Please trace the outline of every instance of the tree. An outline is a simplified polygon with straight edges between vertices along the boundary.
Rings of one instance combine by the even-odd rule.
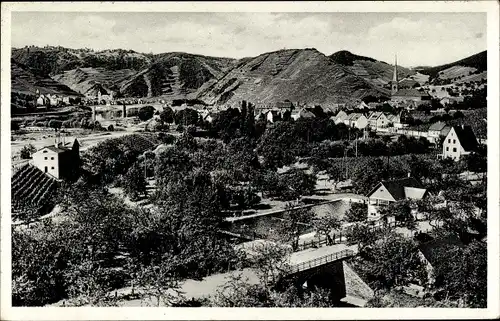
[[[299,238],[305,227],[311,223],[313,216],[312,212],[308,209],[301,208],[297,208],[291,203],[287,203],[282,219],[279,222],[277,229],[276,236],[275,236],[278,240],[291,245],[293,250],[297,250],[299,243]]]
[[[153,262],[149,265],[143,266],[145,265],[139,264],[138,270],[135,274],[137,281],[137,290],[144,296],[151,297],[155,297],[157,301],[157,306],[159,307],[161,303],[170,306],[171,304],[183,299],[179,289],[179,282],[182,280],[176,272],[177,257],[166,254],[161,257],[161,260]]]
[[[110,124],[107,129],[109,131],[114,131],[114,126],[111,124]]]
[[[199,116],[198,112],[193,109],[189,108],[185,108],[185,109],[178,111],[174,114],[174,119],[176,124],[182,124],[183,126],[194,125],[198,125],[199,120]]]
[[[48,126],[48,127],[52,128],[57,131],[58,130],[62,127],[62,122],[58,120],[53,120],[53,119],[49,121]]]
[[[334,240],[332,239],[331,235],[333,231],[338,229],[341,227],[341,223],[336,217],[332,215],[327,215],[329,216],[325,216],[318,218],[314,218],[312,221],[314,228],[317,232],[319,235],[323,235],[326,237],[328,246],[329,245],[333,245],[334,244]]]
[[[34,232],[28,229],[24,230],[12,229],[12,302],[13,306],[42,306],[46,304],[51,303],[63,298],[66,294],[63,275],[64,265],[66,258],[66,251],[59,240],[49,237],[45,234],[41,234],[37,237]]]
[[[164,122],[169,124],[174,122],[174,112],[171,108],[167,106],[166,108],[165,106],[160,114],[160,119]]]
[[[19,123],[17,122],[11,121],[11,130],[19,130],[20,128]]]
[[[433,274],[435,278],[435,282],[433,286],[436,289],[442,289],[445,297],[456,300],[461,300],[465,303],[467,307],[478,308],[482,308],[486,307],[487,299],[487,252],[486,243],[474,241],[465,247],[460,247],[452,245],[439,249],[439,256],[441,259],[434,264],[433,269]]]
[[[352,203],[350,206],[349,210],[346,212],[345,217],[345,221],[350,222],[361,222],[366,220],[367,218],[367,205],[363,203]]]
[[[127,194],[132,200],[137,199],[138,196],[142,194],[146,194],[146,189],[147,183],[145,178],[144,171],[138,163],[136,162],[127,172],[123,177],[124,189]]]
[[[36,148],[31,144],[30,144],[23,146],[23,147],[20,151],[20,158],[23,159],[30,159],[32,154],[32,153],[36,152]]]
[[[416,222],[414,217],[412,214],[412,208],[413,204],[407,200],[400,200],[395,202],[391,202],[388,206],[382,207],[380,211],[382,217],[394,216],[395,220],[404,224],[404,226],[411,230],[416,229]]]
[[[358,244],[360,253],[365,247],[372,245],[377,239],[378,235],[378,231],[373,228],[369,226],[363,225],[359,223],[355,223],[355,224],[351,226],[347,229],[346,234],[348,244],[352,245],[354,244]]]
[[[150,119],[153,117],[155,110],[156,109],[152,106],[145,106],[141,108],[140,108],[138,112],[138,116],[141,121],[145,121]]]
[[[304,171],[300,169],[293,168],[289,171],[281,175],[282,185],[286,188],[283,192],[284,198],[290,200],[305,195],[310,195],[314,192],[316,185],[316,174],[309,174]]]
[[[366,167],[359,170],[355,172],[352,180],[355,190],[359,193],[363,194],[367,194],[374,186],[378,182],[388,177],[387,176],[387,169],[385,163],[380,159],[375,159],[369,161]]]
[[[427,274],[419,255],[419,250],[417,244],[413,241],[395,233],[386,233],[384,237],[376,242],[368,249],[361,252],[361,260],[357,266],[361,273],[372,286],[379,289],[389,289],[395,286],[405,285],[411,282],[418,282],[425,278]]]

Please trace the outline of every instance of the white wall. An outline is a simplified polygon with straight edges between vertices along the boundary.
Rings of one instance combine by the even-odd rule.
[[[45,173],[45,172],[59,179],[59,161],[58,154],[50,149],[45,148],[33,154],[33,164]]]

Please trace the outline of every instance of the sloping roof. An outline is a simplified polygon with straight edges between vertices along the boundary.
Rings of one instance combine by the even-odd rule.
[[[357,121],[359,119],[364,115],[360,113],[354,113],[350,116],[349,120],[353,121]]]
[[[477,139],[476,139],[475,135],[470,126],[453,126],[454,131],[455,130],[457,137],[465,151],[472,151],[476,149],[478,145]]]
[[[411,87],[418,83],[418,82],[412,79],[405,78],[400,81],[399,80],[398,86],[407,87]]]
[[[383,181],[380,182],[388,191],[393,197],[396,201],[404,199],[407,197],[405,190],[405,188],[410,188],[423,189],[422,185],[419,181],[411,177],[406,178],[393,180]],[[372,194],[375,189],[368,194],[368,196]],[[410,196],[414,196],[415,193],[412,192]]]
[[[425,258],[431,265],[435,265],[435,264],[443,259],[443,258],[440,252],[445,249],[452,246],[464,247],[463,243],[456,237],[452,236],[442,238],[436,239],[423,243],[419,245],[419,249]]]
[[[405,197],[409,199],[419,200],[423,198],[424,197],[427,190],[423,188],[405,187],[404,188]]]
[[[429,96],[429,94],[425,91],[420,91],[416,89],[412,88],[408,88],[410,89],[401,89],[399,90],[391,96],[397,96],[412,97],[416,97]]]
[[[347,119],[348,115],[343,111],[339,111],[339,112],[335,117],[335,119],[342,120],[343,120]]]
[[[44,147],[39,150],[41,150],[46,148],[57,153],[62,153],[67,151],[69,150],[71,150],[66,147],[61,146],[57,147],[53,145],[49,145],[49,146]]]
[[[299,117],[306,118],[312,118],[316,117],[315,114],[305,108],[302,108],[298,113]]]
[[[381,116],[384,114],[381,112],[374,112],[371,114],[370,115],[368,119],[371,120],[376,120]]]
[[[429,128],[429,131],[439,131],[443,130],[443,128],[447,125],[443,122],[435,122],[437,123],[433,123]]]

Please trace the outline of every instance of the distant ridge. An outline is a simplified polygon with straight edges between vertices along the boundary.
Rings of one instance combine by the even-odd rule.
[[[469,67],[477,69],[479,71],[487,71],[487,52],[486,50],[479,53],[457,61],[450,63],[438,66],[432,67],[425,67],[420,69],[419,71],[424,74],[428,75],[432,78],[437,77],[438,73],[449,68],[457,66],[465,67]]]
[[[114,50],[94,51],[90,49],[70,49],[59,47],[50,47],[40,48],[31,46],[12,50],[12,60],[17,64],[23,65],[39,74],[50,75],[54,83],[35,82],[43,87],[52,88],[58,84],[68,90],[82,94],[94,94],[97,88],[116,93],[115,97],[161,97],[166,100],[183,99],[198,99],[210,104],[236,105],[242,100],[251,101],[260,106],[269,106],[284,100],[289,100],[296,103],[332,105],[352,101],[359,101],[365,97],[389,98],[388,84],[391,80],[394,66],[372,58],[354,54],[345,50],[340,51],[327,56],[314,48],[277,50],[252,57],[237,59],[214,57],[178,52],[155,54],[144,54],[129,50]],[[485,64],[485,52],[456,62],[484,68]],[[398,75],[400,79],[415,75],[416,71],[398,66]],[[448,65],[422,69],[422,73],[437,73]],[[19,84],[18,74],[13,73],[13,88]]]

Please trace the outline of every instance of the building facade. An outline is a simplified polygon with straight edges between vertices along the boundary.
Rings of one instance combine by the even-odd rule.
[[[476,137],[470,126],[465,126],[453,126],[448,133],[445,138],[443,142],[443,147],[442,158],[450,158],[456,161],[460,160],[461,157],[477,150],[478,144]]]
[[[56,141],[54,145],[46,146],[40,149],[32,155],[34,165],[45,173],[57,179],[72,179],[78,176],[79,164],[80,164],[79,149],[79,143],[76,138],[72,143],[64,144],[60,142]]]
[[[387,206],[391,203],[406,199],[418,200],[427,196],[427,191],[415,178],[410,177],[406,178],[379,182],[367,195],[368,199],[368,220],[379,220],[381,217],[381,209]],[[394,217],[389,217],[387,221],[393,221]],[[417,218],[417,211],[413,211],[415,218]]]

